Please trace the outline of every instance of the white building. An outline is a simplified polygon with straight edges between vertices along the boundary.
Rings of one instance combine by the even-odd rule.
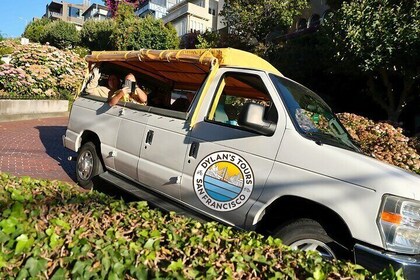
[[[108,7],[103,5],[97,4],[93,4],[83,12],[82,16],[84,17],[84,21],[86,21],[90,19],[98,20],[102,20],[106,19],[110,17],[110,13]]]
[[[150,0],[148,1],[144,1],[144,2],[140,4],[139,8],[135,11],[136,15],[140,17],[145,17],[149,15],[150,15],[157,19],[161,19],[167,12],[167,2],[170,2],[166,0]]]
[[[161,18],[165,24],[171,22],[180,37],[191,32],[198,32],[202,33],[207,30],[212,31],[220,30],[225,28],[224,18],[218,15],[223,9],[228,0],[149,0],[142,2],[136,12],[137,15],[143,17],[147,15],[151,15],[155,18]],[[326,0],[311,0],[309,8],[302,11],[302,16],[296,19],[295,24],[291,26],[290,33],[308,28],[317,27],[325,15],[330,10]]]
[[[173,1],[168,0],[167,7],[167,14],[162,18],[165,23],[171,22],[180,37],[190,32],[198,31],[199,32],[204,32],[207,30],[213,31],[217,30],[218,26],[219,0],[171,0]]]

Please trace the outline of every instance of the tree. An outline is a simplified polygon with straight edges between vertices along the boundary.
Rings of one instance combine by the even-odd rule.
[[[332,45],[336,59],[349,65],[353,64],[355,68],[368,75],[368,86],[369,92],[375,102],[379,104],[387,113],[389,120],[397,122],[405,106],[420,96],[420,64],[420,1],[376,0],[355,0],[348,2],[344,2],[342,6],[325,25],[325,33]]]
[[[109,9],[111,13],[112,18],[113,17],[116,15],[118,8],[120,2],[127,4],[133,7],[134,9],[138,7],[140,3],[142,3],[146,0],[103,0],[106,5]]]
[[[289,30],[296,16],[300,15],[302,10],[308,6],[308,0],[294,0],[296,1],[282,0],[230,0],[225,2],[223,9],[220,14],[224,17],[224,22],[228,28],[228,32],[234,35],[241,42],[245,49],[247,48],[251,50],[259,44],[265,44],[267,36],[272,32],[276,32],[276,34],[286,34]]]
[[[80,35],[76,28],[74,24],[66,22],[59,20],[52,22],[45,27],[46,29],[45,37],[43,39],[42,43],[48,42],[52,45],[60,49],[64,49],[74,47],[78,45],[80,41]]]
[[[115,18],[116,26],[112,35],[111,38],[116,49],[121,50],[136,50],[144,48],[159,49],[166,49],[177,48],[179,44],[179,40],[175,29],[170,24],[165,26],[162,20],[154,19],[153,17],[149,16],[145,18],[140,18],[135,16],[132,6],[121,3],[118,8],[118,10]]]
[[[40,19],[36,19],[29,23],[25,28],[25,30],[23,34],[23,37],[28,38],[30,41],[35,42],[39,42],[43,41],[46,31],[46,26],[51,23],[51,20],[47,18],[42,18]]]
[[[104,20],[100,21],[94,20],[89,20],[84,23],[80,34],[81,38],[81,44],[91,50],[112,50],[113,48],[111,41],[110,43],[110,38],[115,28],[115,22],[112,20]]]

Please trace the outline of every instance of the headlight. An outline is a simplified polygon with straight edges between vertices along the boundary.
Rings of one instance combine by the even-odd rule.
[[[384,244],[386,249],[400,253],[415,254],[420,254],[420,202],[398,197],[388,195],[384,195],[383,200],[378,219],[378,224]]]

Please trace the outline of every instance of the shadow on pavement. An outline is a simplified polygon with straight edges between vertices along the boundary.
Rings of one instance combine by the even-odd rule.
[[[77,153],[67,149],[63,146],[62,137],[65,134],[66,128],[65,126],[39,126],[35,127],[39,131],[40,139],[42,143],[45,148],[47,154],[57,162],[71,179],[75,182],[77,181],[76,176],[76,161],[68,161],[67,157],[72,156],[76,157]],[[94,178],[95,190],[102,192],[113,197],[117,199],[122,199],[127,202],[138,201],[143,200],[99,178]]]
[[[98,191],[113,197],[117,199],[122,199],[126,202],[140,201],[144,199],[142,199],[108,182],[97,177],[93,179],[94,185],[94,190]]]
[[[76,181],[75,167],[76,165],[75,161],[68,161],[68,156],[77,156],[76,153],[67,149],[63,146],[62,135],[64,135],[66,130],[66,126],[39,126],[35,127],[39,131],[40,139],[42,143],[45,148],[47,154],[52,158],[58,162],[59,166],[61,166],[68,176],[74,181]]]

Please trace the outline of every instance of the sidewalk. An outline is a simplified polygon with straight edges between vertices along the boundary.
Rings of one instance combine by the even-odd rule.
[[[71,182],[75,182],[75,161],[70,162],[66,159],[70,155],[75,156],[76,154],[71,151],[64,148],[62,144],[62,136],[65,132],[68,120],[68,117],[58,117],[56,118],[48,118],[6,122],[0,122],[0,171],[9,173],[18,176],[22,176],[26,175],[34,178],[45,179],[53,179]]]

